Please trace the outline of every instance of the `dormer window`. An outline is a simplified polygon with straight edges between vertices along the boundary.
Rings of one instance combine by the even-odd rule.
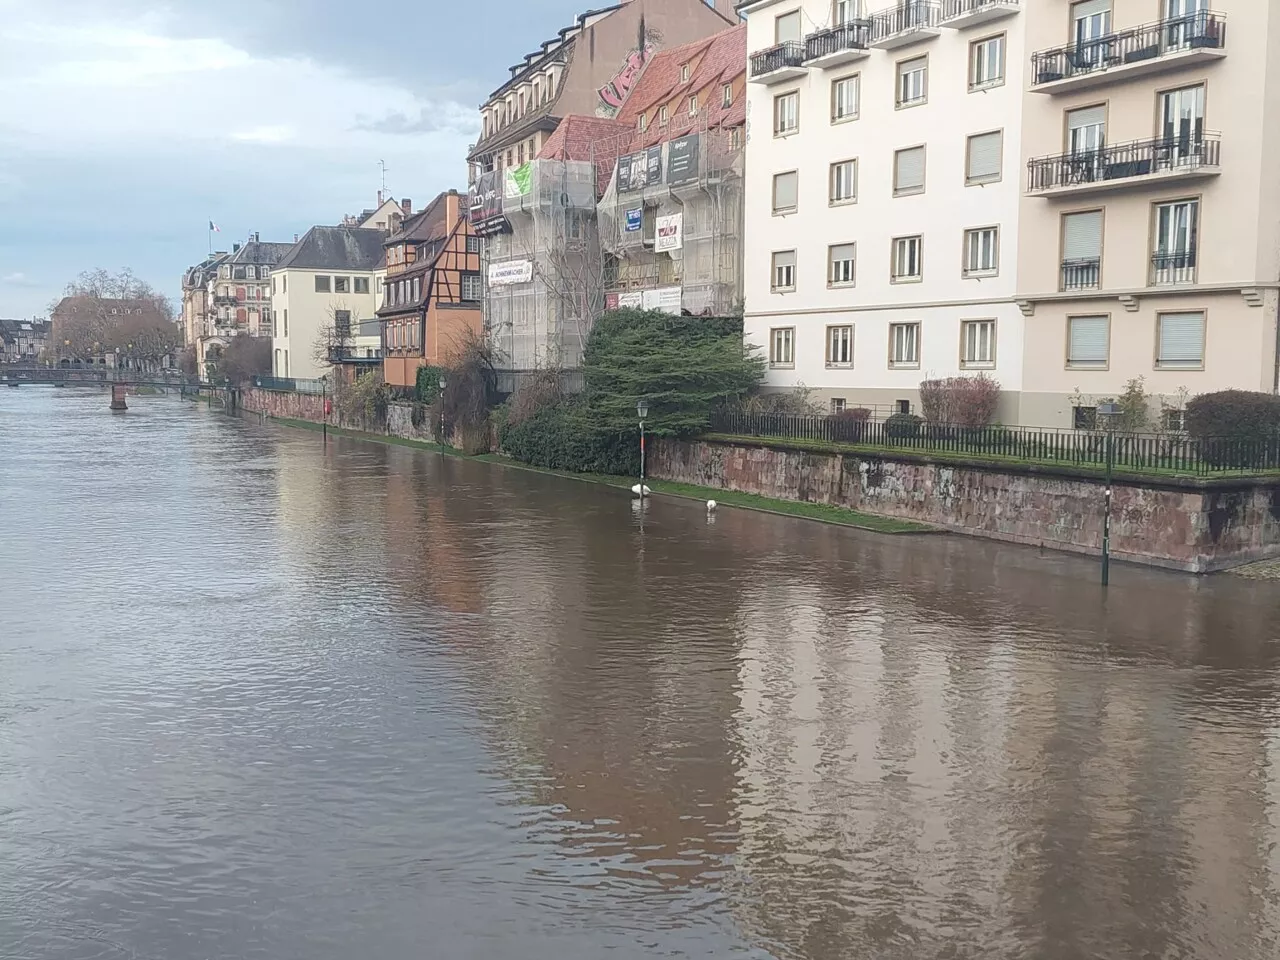
[[[644,132],[647,128],[647,115],[644,113],[640,113],[638,121],[638,128],[639,132]]]
[[[660,125],[665,125],[668,121],[668,109],[666,105],[662,105],[659,109],[659,117],[658,117]]]
[[[690,95],[688,103],[688,112],[690,116],[696,116],[698,109],[698,100],[696,95]]]
[[[724,84],[722,87],[722,108],[729,108],[732,104],[732,84]]]
[[[688,82],[690,75],[690,68],[688,63],[686,63],[681,65],[680,70],[680,82],[683,83]]]

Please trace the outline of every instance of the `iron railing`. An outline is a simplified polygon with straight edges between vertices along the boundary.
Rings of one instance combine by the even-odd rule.
[[[1202,132],[1197,136],[1175,136],[1127,142],[1028,160],[1028,190],[1032,192],[1072,186],[1149,176],[1176,171],[1187,172],[1220,166],[1220,133]]]
[[[320,379],[286,378],[279,377],[257,376],[254,380],[254,385],[260,389],[314,395],[319,395],[327,391],[327,381]]]
[[[751,74],[753,78],[769,74],[786,67],[802,67],[805,56],[805,44],[799,41],[786,41],[750,56]]]
[[[1174,17],[1094,38],[1082,39],[1070,44],[1033,53],[1032,87],[1085,74],[1099,73],[1120,66],[1154,59],[1174,53],[1201,48],[1222,49],[1226,44],[1226,19],[1221,13],[1200,11],[1184,16]]]
[[[1100,283],[1100,276],[1101,264],[1100,258],[1080,258],[1064,260],[1061,265],[1061,287],[1064,291],[1099,288]]]
[[[951,20],[977,12],[989,7],[1017,5],[1020,0],[943,0],[941,17],[943,22]]]
[[[1196,274],[1196,250],[1177,253],[1153,254],[1152,259],[1151,283],[1158,286],[1194,283]]]
[[[978,459],[1027,462],[1103,470],[1107,460],[1107,431],[993,426],[984,428],[932,423],[914,418],[890,418],[882,421],[854,419],[846,414],[823,417],[764,414],[723,411],[712,414],[708,432],[738,437],[772,438],[876,448],[892,451],[968,456]],[[1205,476],[1228,473],[1244,474],[1280,471],[1280,436],[1264,440],[1239,440],[1227,438],[1192,439],[1181,433],[1147,434],[1117,432],[1111,435],[1112,461],[1117,471]]]
[[[865,50],[871,38],[871,20],[858,19],[807,35],[805,42],[805,60],[810,61],[848,50]]]
[[[347,346],[331,346],[328,355],[331,363],[373,363],[382,361],[383,354],[381,349],[373,348],[363,348]]]
[[[881,40],[921,28],[936,26],[940,23],[940,4],[935,0],[904,0],[895,7],[873,14],[871,18],[871,40]]]

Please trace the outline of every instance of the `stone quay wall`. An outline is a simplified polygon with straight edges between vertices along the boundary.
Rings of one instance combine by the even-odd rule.
[[[308,421],[319,424],[324,422],[324,399],[321,395],[304,394],[255,388],[247,388],[239,392],[239,410],[244,414],[253,416],[264,415],[272,418]],[[328,418],[329,425],[339,428],[435,443],[435,419],[428,414],[420,426],[415,427],[412,422],[413,404],[393,401],[388,407],[386,424],[366,422],[363,418],[340,418],[335,408]]]
[[[863,454],[815,452],[772,440],[765,442],[659,441],[653,445],[648,469],[651,477],[779,498],[824,503],[869,513],[917,521],[977,536],[1094,555],[1101,553],[1105,483],[1101,478],[1063,468],[996,466],[970,461],[931,461],[928,457],[902,454],[882,458]],[[1141,482],[1126,477],[1113,482],[1112,556],[1117,559],[1197,573],[1212,572],[1256,560],[1280,557],[1280,479],[1180,479]]]

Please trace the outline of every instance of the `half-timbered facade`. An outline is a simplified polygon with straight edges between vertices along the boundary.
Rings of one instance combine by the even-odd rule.
[[[448,367],[470,334],[479,334],[482,328],[480,247],[463,206],[463,197],[455,189],[439,194],[423,211],[406,219],[401,229],[386,242],[386,279],[383,302],[377,314],[382,326],[385,380],[394,387],[412,388],[419,368],[425,365]]]

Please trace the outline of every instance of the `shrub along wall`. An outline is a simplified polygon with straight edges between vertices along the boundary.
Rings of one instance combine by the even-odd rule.
[[[1097,555],[1102,548],[1103,481],[1069,469],[997,467],[974,461],[939,461],[903,452],[886,457],[808,451],[779,440],[756,444],[663,440],[652,447],[648,471],[652,477],[779,498],[826,503],[871,513],[918,521],[988,538]],[[1119,559],[1194,572],[1211,572],[1254,560],[1280,556],[1280,480],[1184,480],[1143,483],[1120,481],[1113,485],[1112,554]]]

